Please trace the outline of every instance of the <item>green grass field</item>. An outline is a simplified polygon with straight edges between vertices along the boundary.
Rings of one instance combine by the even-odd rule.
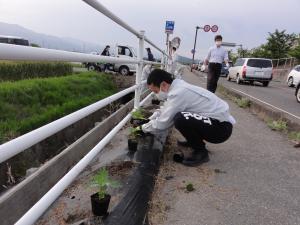
[[[83,107],[102,99],[115,93],[117,89],[111,78],[103,74],[92,72],[87,72],[76,75],[61,77],[32,79],[13,82],[4,82],[0,83],[0,143],[4,142],[32,130],[73,112]]]

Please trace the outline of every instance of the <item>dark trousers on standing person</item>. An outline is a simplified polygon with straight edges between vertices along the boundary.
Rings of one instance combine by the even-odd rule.
[[[188,145],[196,152],[207,152],[205,145],[205,141],[216,144],[226,142],[224,141],[228,140],[232,133],[233,125],[229,122],[221,122],[215,119],[210,118],[202,116],[196,113],[188,112],[180,112],[175,115],[174,120],[174,124],[176,129],[184,136],[187,141]]]
[[[222,64],[218,63],[209,63],[208,68],[207,85],[207,90],[208,90],[214,94],[217,88],[217,84],[221,73]]]

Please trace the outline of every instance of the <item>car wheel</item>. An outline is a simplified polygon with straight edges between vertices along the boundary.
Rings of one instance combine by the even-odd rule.
[[[89,65],[88,68],[89,71],[95,71],[96,69],[94,65]]]
[[[300,88],[297,88],[296,95],[296,99],[299,104],[300,102]]]
[[[228,80],[226,81],[231,81],[231,78],[228,74],[226,79]]]
[[[236,83],[239,84],[241,84],[240,76],[238,74],[236,78]]]
[[[287,83],[289,87],[293,87],[294,86],[293,83],[293,77],[289,77],[288,82]]]
[[[250,85],[254,86],[252,85],[254,85],[254,81],[249,81]]]
[[[119,73],[124,76],[125,76],[129,75],[129,71],[130,72],[128,67],[122,66],[121,68],[120,66]]]
[[[265,81],[262,83],[264,87],[267,87],[269,85],[269,81]]]

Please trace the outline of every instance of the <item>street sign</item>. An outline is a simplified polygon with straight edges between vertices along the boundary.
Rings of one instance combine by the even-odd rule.
[[[205,32],[209,32],[211,28],[210,29],[210,25],[205,25],[203,29]]]
[[[173,21],[166,21],[165,32],[169,34],[173,34],[175,22]]]
[[[217,32],[218,30],[218,26],[217,25],[213,25],[211,28],[212,33],[213,32]]]
[[[235,47],[238,45],[236,43],[222,42],[222,46],[227,47]]]

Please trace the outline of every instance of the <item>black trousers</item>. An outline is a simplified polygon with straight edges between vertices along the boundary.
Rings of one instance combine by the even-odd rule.
[[[185,138],[194,150],[206,150],[204,140],[208,142],[216,144],[225,142],[231,136],[233,127],[230,122],[221,122],[215,119],[204,117],[196,113],[188,112],[180,112],[175,115],[174,119],[174,123],[175,127]]]
[[[216,89],[217,89],[217,85],[221,72],[222,64],[218,63],[209,63],[208,68],[207,85],[207,90],[212,91],[210,92],[215,93]]]

